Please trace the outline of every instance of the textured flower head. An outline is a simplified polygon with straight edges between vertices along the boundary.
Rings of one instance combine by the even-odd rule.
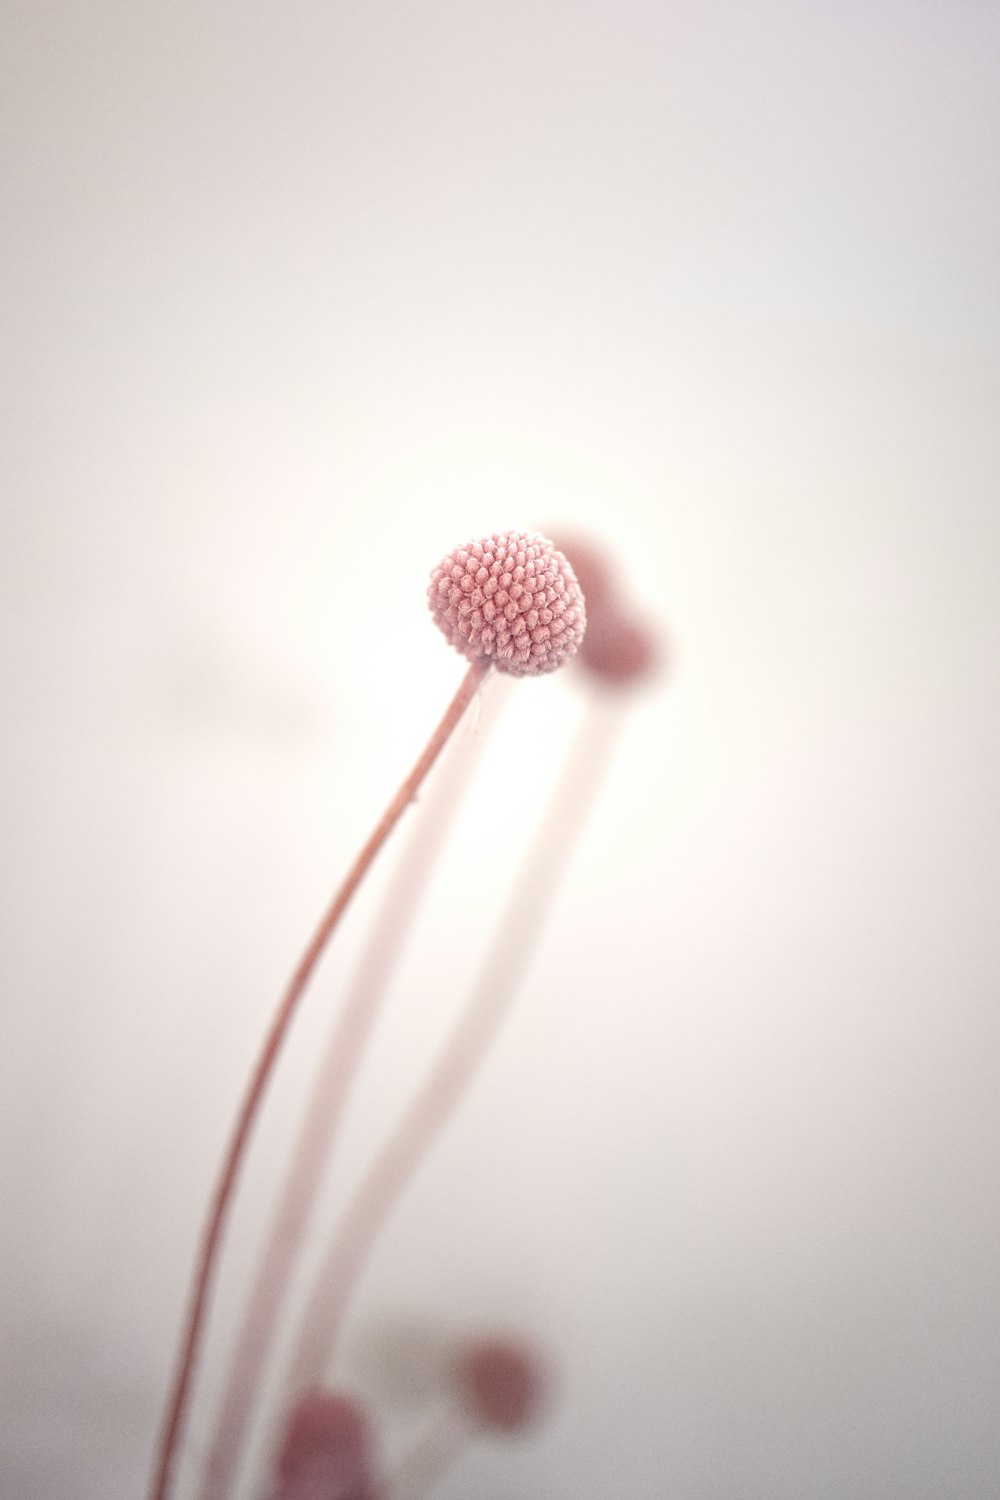
[[[433,570],[428,596],[432,614],[449,641],[471,661],[487,657],[499,670],[521,675],[535,675],[555,670],[574,654],[583,638],[586,621],[583,595],[572,567],[551,542],[538,534],[507,530],[457,548]]]

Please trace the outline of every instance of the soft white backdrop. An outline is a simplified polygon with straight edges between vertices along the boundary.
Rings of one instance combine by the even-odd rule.
[[[445,1325],[506,1318],[536,1332],[561,1372],[551,1419],[528,1445],[478,1450],[439,1492],[450,1497],[984,1497],[996,1492],[999,1309],[997,656],[1000,16],[988,3],[657,4],[650,0],[460,0],[79,6],[41,0],[6,7],[0,103],[5,190],[0,551],[2,752],[2,1286],[0,1491],[23,1500],[141,1495],[201,1214],[236,1099],[276,994],[319,910],[456,685],[462,666],[426,621],[428,568],[457,541],[506,525],[574,527],[606,541],[637,601],[671,633],[673,676],[637,702],[501,1047],[381,1246],[353,1328],[358,1380],[380,1383],[364,1353],[386,1316]],[[586,702],[570,676],[513,688],[398,983],[341,1170],[361,1164],[468,982]],[[229,1248],[184,1477],[188,1483],[304,1077],[382,888],[365,892],[316,986],[262,1128]]]

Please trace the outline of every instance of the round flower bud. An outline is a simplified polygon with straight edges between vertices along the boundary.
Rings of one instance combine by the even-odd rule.
[[[510,1433],[524,1429],[536,1419],[543,1403],[545,1382],[543,1367],[534,1352],[520,1343],[505,1338],[487,1337],[471,1341],[459,1357],[456,1370],[458,1388],[461,1401],[471,1419],[479,1426],[496,1431]]]
[[[537,534],[507,530],[455,549],[433,570],[428,596],[431,612],[446,637],[470,662],[485,658],[502,671],[520,675],[535,675],[553,671],[574,655],[583,638],[586,620],[583,595],[572,567],[551,542]]]
[[[296,1402],[287,1423],[277,1461],[277,1482],[274,1500],[375,1500],[367,1418],[357,1402],[341,1394],[317,1389],[309,1391]]]

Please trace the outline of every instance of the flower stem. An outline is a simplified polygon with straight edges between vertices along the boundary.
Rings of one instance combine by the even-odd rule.
[[[455,747],[444,776],[435,779],[391,881],[353,981],[346,990],[315,1081],[251,1289],[200,1482],[200,1500],[227,1500],[233,1490],[253,1407],[313,1207],[377,1019],[389,979],[425,893],[430,874],[480,755],[484,719],[480,719],[480,734]],[[499,693],[513,684],[496,673],[487,696],[495,709]]]
[[[212,1198],[194,1271],[184,1330],[157,1451],[148,1500],[167,1500],[204,1330],[210,1292],[226,1222],[254,1124],[289,1026],[310,978],[343,913],[373,861],[424,780],[477,691],[488,669],[488,660],[480,659],[469,667],[458,690],[411,772],[405,779],[335,895],[307,947],[279,1003],[243,1099]]]

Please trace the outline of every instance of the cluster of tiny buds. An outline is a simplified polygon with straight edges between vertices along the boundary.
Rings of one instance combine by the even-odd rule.
[[[430,610],[445,636],[470,662],[485,658],[502,671],[519,675],[537,675],[555,670],[575,653],[584,637],[586,618],[583,594],[570,564],[551,542],[538,534],[507,530],[454,549],[433,571],[428,592]]]

